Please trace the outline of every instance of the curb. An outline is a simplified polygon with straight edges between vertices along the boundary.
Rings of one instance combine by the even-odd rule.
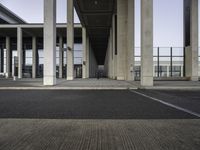
[[[138,89],[137,87],[133,88],[135,87],[0,87],[0,90],[125,90],[129,89],[134,90]]]
[[[159,87],[139,87],[138,89],[154,90],[200,90],[200,87],[181,87],[183,86],[179,87],[175,86],[177,87],[171,87],[161,86]]]

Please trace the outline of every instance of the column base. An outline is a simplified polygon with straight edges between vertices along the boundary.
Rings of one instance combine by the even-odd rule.
[[[51,86],[56,85],[56,77],[54,76],[47,76],[49,77],[44,77],[43,80],[43,85],[49,86],[47,85]]]
[[[125,77],[117,77],[117,80],[125,80]]]
[[[74,77],[67,77],[67,80],[71,81],[69,80],[74,80]]]
[[[190,79],[188,80],[193,81],[199,81],[199,77],[197,76],[193,76],[188,78]]]
[[[153,86],[153,77],[141,77],[141,86]]]

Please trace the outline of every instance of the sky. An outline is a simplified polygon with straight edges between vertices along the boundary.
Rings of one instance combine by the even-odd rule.
[[[162,47],[182,47],[183,45],[183,0],[154,0],[154,46],[157,47],[157,46]],[[0,2],[16,14],[29,23],[42,23],[43,21],[43,0],[0,0]],[[140,0],[135,0],[135,46],[138,47],[140,46]],[[66,1],[68,0],[57,0],[57,22],[60,23],[65,23],[66,21],[66,5],[67,7]],[[75,22],[78,23],[79,21],[77,14],[75,12]]]

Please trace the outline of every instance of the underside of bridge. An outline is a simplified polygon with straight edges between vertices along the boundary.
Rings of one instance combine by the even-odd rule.
[[[115,0],[75,0],[75,7],[81,22],[81,23],[86,29],[91,45],[92,48],[96,57],[97,62],[99,65],[103,65],[105,60],[106,52],[108,44],[108,40],[110,31],[110,28],[112,24],[112,16],[114,12],[115,8]]]

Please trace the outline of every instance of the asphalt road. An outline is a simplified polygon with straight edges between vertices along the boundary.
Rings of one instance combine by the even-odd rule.
[[[107,90],[103,91],[87,90],[78,91],[73,89],[72,91],[60,90],[0,90],[0,150],[198,150],[200,146],[200,119],[194,115],[163,104],[152,99],[152,97],[163,101],[197,113],[199,112],[199,100],[200,92],[196,91],[162,91],[140,90],[133,91],[125,90]]]
[[[4,90],[0,90],[0,118],[24,118],[57,119],[193,119],[198,118],[192,115],[176,109],[164,105],[160,103],[154,101],[148,98],[132,92],[128,90],[107,90],[103,91],[87,90],[67,90],[42,90],[26,90],[28,91],[20,90],[13,90],[8,91]],[[145,93],[164,99],[169,98],[170,103],[172,100],[168,93],[165,97],[161,97],[160,93],[154,94],[157,92],[151,91],[139,91]],[[200,111],[199,99],[194,100],[189,108]],[[189,100],[183,95],[184,99],[181,98],[182,94],[177,95],[180,104],[181,99],[184,104]],[[200,95],[196,93],[195,97]]]

